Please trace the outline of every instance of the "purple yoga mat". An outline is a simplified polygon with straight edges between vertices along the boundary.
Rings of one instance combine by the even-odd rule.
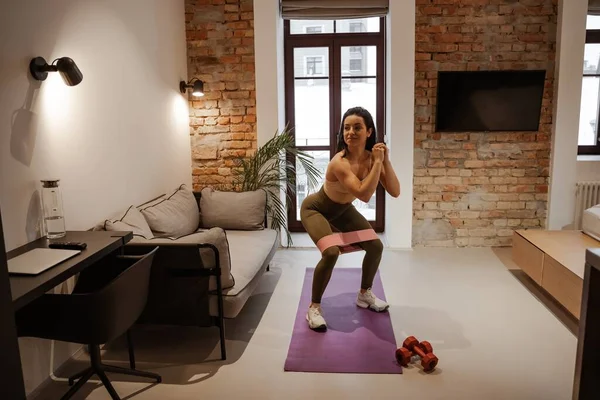
[[[356,297],[360,284],[362,270],[358,268],[335,268],[322,300],[321,307],[328,326],[326,332],[317,332],[310,329],[306,317],[306,312],[310,303],[312,283],[314,268],[307,268],[287,358],[284,367],[284,371],[343,373],[402,374],[402,367],[396,362],[395,353],[397,347],[389,312],[376,312],[358,307],[356,303]],[[381,300],[385,299],[379,271],[375,278],[372,290]]]

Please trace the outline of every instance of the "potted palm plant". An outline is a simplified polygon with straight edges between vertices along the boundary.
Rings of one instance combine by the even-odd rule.
[[[308,191],[313,191],[321,180],[321,172],[313,165],[313,156],[295,147],[295,139],[287,125],[280,133],[275,132],[274,136],[262,146],[258,148],[255,154],[250,157],[236,159],[237,168],[233,168],[234,182],[232,186],[234,191],[252,191],[262,189],[268,192],[267,212],[272,228],[286,233],[288,246],[292,244],[292,239],[286,223],[287,212],[293,197],[296,193],[296,159],[306,174]],[[285,203],[280,196],[282,189],[286,195]]]

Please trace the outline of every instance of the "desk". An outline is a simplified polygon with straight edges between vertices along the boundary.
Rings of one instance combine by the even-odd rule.
[[[28,276],[8,275],[6,261],[34,248],[41,247],[47,247],[51,241],[45,238],[41,238],[13,250],[5,254],[3,231],[0,217],[0,249],[1,253],[0,262],[0,355],[1,370],[0,379],[0,386],[3,398],[25,400],[25,394],[14,316],[14,312],[18,310],[55,287],[111,253],[118,250],[133,238],[132,232],[84,231],[70,231],[59,241],[74,241],[87,243],[87,247],[79,254],[35,276]]]
[[[79,254],[35,276],[29,276],[9,275],[14,312],[18,310],[27,304],[83,270],[107,255],[120,248],[132,239],[132,232],[86,231],[68,231],[65,237],[55,241],[87,242],[87,247]],[[7,253],[7,258],[11,259],[34,248],[47,247],[51,241],[46,238],[41,238]]]
[[[597,399],[600,388],[600,249],[587,249],[586,254],[583,291],[578,339],[574,385],[573,390],[573,399],[582,400],[588,400]]]

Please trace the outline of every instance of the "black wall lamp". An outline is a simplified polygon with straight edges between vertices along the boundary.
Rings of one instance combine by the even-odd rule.
[[[186,93],[187,88],[192,88],[192,95],[197,97],[201,97],[204,96],[204,82],[196,78],[192,78],[186,85],[186,81],[180,81],[180,89],[181,93]]]
[[[30,61],[29,70],[34,79],[42,81],[46,79],[49,72],[59,72],[67,86],[76,86],[82,81],[83,75],[73,60],[68,57],[63,57],[55,59],[50,66],[43,57],[35,57]]]

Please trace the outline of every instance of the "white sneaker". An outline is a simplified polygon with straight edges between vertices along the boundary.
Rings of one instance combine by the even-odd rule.
[[[364,308],[369,308],[375,311],[379,312],[387,310],[389,308],[389,304],[378,298],[372,293],[371,289],[369,289],[364,293],[358,292],[357,299],[357,306]]]
[[[325,330],[327,326],[325,320],[322,315],[321,307],[309,307],[306,317],[310,328],[314,330]]]

